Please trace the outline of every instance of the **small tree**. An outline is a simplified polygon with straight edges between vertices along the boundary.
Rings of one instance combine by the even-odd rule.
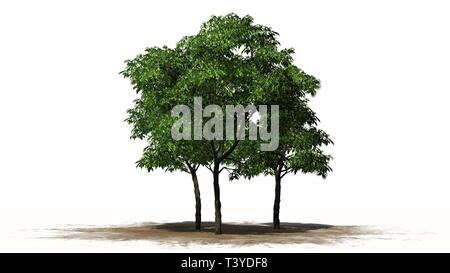
[[[230,179],[236,179],[242,176],[247,178],[251,178],[260,174],[273,175],[275,179],[275,197],[273,211],[273,229],[280,229],[280,223],[279,216],[281,196],[281,183],[282,179],[286,174],[299,172],[308,173],[315,173],[325,178],[327,173],[331,171],[329,164],[331,157],[323,152],[322,147],[333,143],[328,134],[321,130],[316,128],[319,120],[314,112],[307,105],[309,100],[304,96],[307,94],[314,96],[320,85],[318,80],[311,76],[306,74],[301,74],[304,79],[303,83],[298,85],[293,81],[289,81],[285,80],[283,85],[268,93],[275,96],[267,99],[273,104],[278,104],[280,107],[280,140],[278,149],[274,151],[265,151],[254,152],[254,143],[246,142],[246,145],[241,145],[235,155],[236,160],[229,162],[235,166],[230,175]]]
[[[331,157],[323,152],[320,148],[321,145],[328,145],[331,141],[326,133],[315,128],[310,128],[288,133],[280,151],[271,155],[267,154],[262,156],[264,162],[269,163],[266,159],[272,159],[275,163],[268,164],[269,169],[266,171],[275,176],[275,195],[273,211],[273,225],[274,229],[280,229],[280,223],[279,216],[281,196],[281,181],[284,176],[289,173],[295,173],[299,172],[308,173],[315,173],[325,178],[328,172],[331,171],[329,164]]]
[[[201,228],[201,200],[200,191],[197,174],[197,171],[200,166],[201,159],[204,155],[202,153],[203,149],[199,149],[198,145],[202,143],[191,143],[191,145],[180,145],[180,143],[171,142],[174,140],[168,139],[162,141],[154,138],[149,139],[149,145],[144,150],[142,158],[137,162],[137,166],[148,170],[149,172],[157,168],[161,168],[167,171],[172,172],[178,170],[185,172],[191,175],[194,188],[195,204],[195,229],[200,230]]]
[[[180,170],[190,174],[193,182],[195,199],[195,229],[201,229],[201,199],[197,173],[199,166],[208,162],[204,155],[205,148],[200,146],[204,143],[196,141],[182,142],[173,140],[170,133],[170,129],[174,119],[166,112],[170,110],[161,92],[171,88],[176,84],[175,78],[180,76],[184,61],[171,49],[164,47],[162,48],[148,48],[145,55],[139,55],[133,60],[126,61],[128,67],[120,73],[125,77],[129,78],[134,88],[140,97],[134,101],[134,107],[128,110],[128,117],[126,121],[133,126],[131,139],[146,139],[148,143],[141,158],[137,163],[137,166],[151,171],[158,168],[171,172]]]

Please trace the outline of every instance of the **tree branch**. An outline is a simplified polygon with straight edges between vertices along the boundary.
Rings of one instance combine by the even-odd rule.
[[[214,142],[212,139],[210,142],[214,157],[218,156],[217,155],[215,147]]]
[[[193,170],[192,166],[190,164],[186,159],[184,162],[186,166],[187,166],[189,171],[192,172]]]
[[[220,151],[223,152],[224,142],[224,140],[222,140],[219,147],[217,152],[219,153]]]
[[[240,164],[241,164],[245,163],[236,159],[232,158],[229,157],[229,158],[226,159]]]
[[[237,146],[239,142],[239,140],[235,140],[235,141],[231,147],[223,154],[219,160],[219,161],[223,161],[222,160],[227,158],[234,150]]]

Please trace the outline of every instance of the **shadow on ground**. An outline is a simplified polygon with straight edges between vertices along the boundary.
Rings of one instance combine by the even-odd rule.
[[[223,235],[214,235],[214,222],[203,222],[201,230],[194,230],[194,222],[176,222],[174,223],[146,223],[123,226],[95,227],[86,227],[59,229],[55,230],[57,234],[51,238],[70,239],[99,240],[121,241],[140,240],[147,240],[165,244],[177,244],[181,245],[198,244],[248,245],[265,244],[333,244],[338,243],[344,240],[361,238],[361,236],[375,234],[369,228],[358,226],[337,226],[320,224],[302,223],[281,223],[281,230],[273,230],[270,223],[245,224],[239,223],[229,223],[223,224]]]
[[[274,230],[271,223],[251,224],[242,224],[236,223],[226,224],[226,223],[222,225],[222,229],[224,234],[244,235],[259,235],[270,234],[293,233],[305,232],[313,230],[322,229],[326,229],[334,227],[330,225],[302,223],[282,223],[282,229]],[[191,222],[177,222],[175,223],[166,223],[155,226],[156,229],[166,230],[176,232],[190,232],[195,231],[193,227],[195,223]],[[215,229],[214,222],[205,222],[201,224],[204,231],[209,231],[214,232]]]

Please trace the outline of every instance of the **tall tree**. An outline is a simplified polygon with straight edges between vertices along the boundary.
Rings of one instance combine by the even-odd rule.
[[[130,114],[131,121],[135,126],[138,135],[148,139],[156,132],[163,131],[168,132],[170,126],[161,126],[161,122],[151,116],[169,116],[173,107],[177,105],[195,105],[195,97],[201,97],[203,105],[216,107],[206,115],[210,117],[218,115],[220,110],[224,111],[227,105],[249,105],[272,104],[271,99],[282,94],[276,87],[283,87],[285,78],[292,82],[291,87],[308,84],[310,80],[305,73],[292,64],[292,49],[279,49],[278,34],[268,27],[253,23],[253,18],[249,16],[240,17],[234,14],[223,16],[213,16],[203,24],[197,34],[182,38],[173,49],[165,47],[161,48],[148,48],[145,53],[128,62],[123,75],[131,79],[131,83],[140,96]],[[194,118],[190,126],[192,139],[179,142],[199,141],[205,154],[199,162],[193,158],[197,164],[204,165],[212,172],[213,178],[215,213],[215,233],[222,234],[222,221],[219,177],[227,162],[233,160],[232,155],[242,140],[225,138],[230,134],[236,136],[236,130],[229,132],[225,127],[221,134],[215,134],[210,138],[197,134],[197,122],[204,124],[208,117]],[[213,124],[214,132],[220,132],[217,124]],[[237,123],[237,116],[234,116],[232,121]],[[162,145],[159,141],[152,145]],[[250,113],[245,120],[250,118]]]

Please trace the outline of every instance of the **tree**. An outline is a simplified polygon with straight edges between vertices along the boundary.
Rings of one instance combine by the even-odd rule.
[[[150,48],[146,50],[147,54],[143,55],[139,55],[133,60],[126,61],[127,65],[125,70],[121,72],[123,76],[130,79],[133,86],[136,91],[141,96],[134,103],[134,107],[128,110],[128,117],[126,121],[133,126],[131,137],[133,139],[147,139],[148,145],[144,150],[141,159],[137,162],[137,166],[151,171],[155,169],[160,168],[170,172],[180,170],[190,174],[193,182],[195,199],[195,227],[197,230],[201,228],[201,199],[197,173],[199,165],[208,163],[203,152],[205,147],[201,147],[202,143],[197,141],[187,142],[178,142],[172,139],[170,132],[170,127],[174,120],[166,114],[167,109],[160,92],[168,88],[172,88],[175,82],[170,76],[180,74],[180,66],[182,65],[173,50],[165,47],[161,49],[157,48]]]
[[[165,47],[146,48],[146,52],[127,62],[127,68],[122,74],[130,79],[133,86],[140,96],[135,103],[135,107],[129,113],[131,122],[134,126],[134,133],[140,137],[152,140],[155,134],[167,135],[170,130],[168,124],[173,124],[174,120],[170,118],[173,107],[180,105],[195,105],[195,97],[201,97],[202,105],[215,106],[215,110],[208,113],[210,117],[215,116],[228,105],[251,105],[272,104],[272,98],[283,95],[285,80],[289,82],[289,88],[299,88],[309,84],[311,78],[295,66],[291,55],[294,49],[279,49],[278,34],[268,27],[253,23],[253,18],[249,16],[240,17],[235,14],[229,14],[225,16],[213,16],[203,24],[197,34],[182,38],[173,49]],[[190,139],[178,142],[198,142],[191,146],[193,151],[202,148],[201,159],[189,157],[192,163],[206,166],[213,174],[215,217],[215,234],[222,234],[222,222],[219,175],[233,159],[233,154],[241,141],[238,137],[234,125],[232,131],[226,129],[210,138],[196,135],[195,128],[198,121],[203,124],[209,120],[204,116],[199,119],[194,118],[187,127],[193,128]],[[170,154],[183,161],[187,155],[174,148]],[[166,145],[167,139],[161,141],[149,141],[154,149],[159,150],[158,146]],[[213,124],[214,132],[218,131],[219,124]],[[158,164],[162,159],[157,155],[154,159]],[[233,122],[237,123],[239,117],[233,116]],[[232,139],[224,138],[230,134],[236,137]],[[246,122],[250,119],[251,113],[245,116]]]
[[[200,191],[197,174],[197,171],[200,166],[199,160],[203,155],[200,153],[204,150],[196,148],[197,143],[191,143],[194,145],[177,145],[180,143],[175,143],[169,144],[171,140],[162,141],[155,139],[153,136],[149,141],[149,145],[144,150],[142,158],[137,163],[137,167],[146,168],[149,172],[157,168],[161,168],[167,171],[172,172],[176,170],[180,170],[191,175],[194,188],[195,204],[195,230],[201,230],[201,200]]]
[[[299,172],[308,173],[315,173],[325,178],[331,170],[329,163],[332,157],[323,151],[322,147],[333,143],[328,134],[321,130],[316,128],[319,120],[316,115],[307,105],[308,100],[305,98],[301,99],[292,97],[290,100],[278,99],[276,103],[280,103],[280,139],[279,148],[274,151],[262,151],[255,153],[253,147],[246,147],[246,145],[241,145],[240,149],[236,152],[238,160],[233,163],[236,167],[230,175],[231,179],[236,179],[242,176],[247,178],[251,178],[260,174],[273,175],[275,179],[275,194],[273,210],[273,229],[280,229],[280,221],[279,217],[281,197],[281,183],[282,179],[286,174]]]
[[[274,229],[280,229],[280,223],[279,216],[281,196],[281,181],[284,176],[289,173],[295,173],[299,172],[308,173],[315,173],[325,178],[331,169],[329,166],[330,156],[324,153],[320,148],[321,145],[327,145],[332,143],[327,134],[323,131],[313,127],[306,129],[295,131],[291,131],[287,133],[280,150],[272,155],[267,154],[262,158],[274,159],[275,164],[268,164],[270,173],[275,176],[275,195],[273,213],[273,225]],[[269,163],[264,160],[263,162]]]
[[[228,162],[235,166],[230,174],[230,179],[235,179],[241,176],[249,178],[262,174],[275,176],[275,197],[273,211],[273,226],[275,230],[280,228],[279,214],[281,198],[281,181],[286,174],[299,172],[308,173],[315,173],[325,178],[331,170],[329,164],[332,157],[323,151],[322,147],[333,143],[327,133],[317,128],[319,120],[315,112],[308,107],[309,97],[314,97],[320,87],[320,81],[313,76],[308,74],[293,64],[293,49],[286,49],[287,54],[282,65],[273,66],[267,70],[267,76],[260,85],[265,91],[265,104],[279,105],[279,131],[280,137],[278,149],[274,151],[260,151],[255,149],[255,143],[247,142],[239,147],[234,156],[235,160]]]
[[[246,16],[241,18],[233,13],[225,16],[214,16],[208,21],[202,25],[198,34],[184,38],[178,43],[176,48],[189,64],[185,73],[178,81],[176,91],[177,95],[173,97],[177,104],[187,104],[186,98],[192,104],[192,97],[202,97],[204,105],[215,105],[223,110],[228,105],[243,105],[256,104],[265,94],[258,84],[265,75],[264,67],[275,65],[280,61],[285,53],[277,50],[278,43],[275,38],[277,34],[267,27],[253,24],[253,18]],[[222,234],[222,221],[219,176],[224,167],[222,163],[230,157],[240,142],[238,139],[230,140],[224,139],[224,134],[207,141],[209,145],[210,161],[209,169],[213,175],[213,182],[215,202],[215,234]]]

